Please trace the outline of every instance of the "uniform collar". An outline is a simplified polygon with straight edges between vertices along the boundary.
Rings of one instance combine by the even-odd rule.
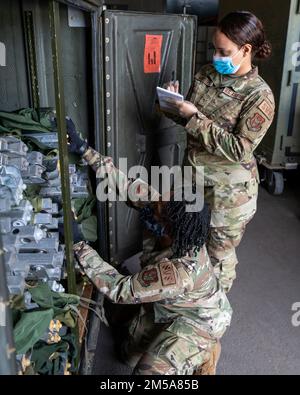
[[[242,90],[245,85],[245,84],[254,79],[257,78],[258,74],[258,67],[253,65],[252,64],[252,69],[246,74],[245,75],[236,77],[228,75],[223,75],[217,72],[213,66],[212,66],[211,70],[208,74],[208,76],[216,87],[231,87],[233,90],[238,91]]]

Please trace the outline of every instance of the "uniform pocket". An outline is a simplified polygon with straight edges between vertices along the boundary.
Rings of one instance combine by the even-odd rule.
[[[208,87],[205,83],[199,80],[195,80],[194,83],[194,88],[193,90],[189,101],[190,101],[196,105],[197,107],[197,105],[203,96],[207,93]]]
[[[212,210],[219,210],[232,209],[243,205],[249,202],[249,181],[245,182],[231,185],[215,185],[213,189],[213,201]]]
[[[168,361],[175,367],[177,371],[183,374],[191,369],[201,365],[205,361],[209,358],[210,352],[206,350],[202,349],[201,350],[194,344],[189,342],[184,339],[178,338],[165,352],[165,356]],[[210,349],[209,344],[207,349]]]

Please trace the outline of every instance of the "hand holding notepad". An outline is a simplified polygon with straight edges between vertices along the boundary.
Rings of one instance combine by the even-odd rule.
[[[157,87],[157,93],[161,110],[164,111],[171,113],[178,114],[178,110],[176,106],[173,104],[175,101],[179,101],[183,102],[184,101],[184,97],[182,95],[160,87]]]

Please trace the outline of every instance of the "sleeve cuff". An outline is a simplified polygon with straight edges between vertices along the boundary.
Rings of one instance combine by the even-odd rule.
[[[94,152],[96,152],[90,147],[88,147],[83,154],[83,159],[84,159],[89,163],[93,156],[94,156]]]
[[[200,112],[195,113],[192,117],[188,122],[185,127],[186,131],[191,135],[195,137],[198,137],[200,133],[201,133],[199,129],[203,126],[203,120],[207,119],[205,115]]]

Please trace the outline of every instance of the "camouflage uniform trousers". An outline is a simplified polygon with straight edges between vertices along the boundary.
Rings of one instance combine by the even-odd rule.
[[[212,216],[210,228],[210,234],[206,243],[206,247],[216,276],[219,280],[221,286],[225,292],[229,292],[236,277],[236,267],[238,263],[236,249],[239,245],[245,232],[246,226],[255,215],[258,192],[259,179],[257,173],[254,168],[253,173],[249,171],[248,180],[244,182],[234,183],[229,183],[225,172],[220,165],[215,171],[216,175],[211,179],[212,170],[204,168],[205,181],[204,192],[204,201],[209,204]],[[192,166],[188,159],[188,151],[186,151],[182,166]],[[199,162],[193,162],[193,165],[203,166],[200,158]],[[197,182],[194,170],[193,177],[193,182]]]
[[[238,261],[236,250],[240,243],[244,234],[247,225],[253,217],[256,211],[257,192],[258,186],[257,180],[254,179],[249,182],[229,186],[217,187],[213,187],[213,192],[206,188],[205,194],[206,200],[213,207],[212,212],[212,220],[209,237],[206,246],[216,275],[224,291],[229,292],[236,277],[236,268]],[[222,210],[218,211],[221,205]],[[221,219],[219,215],[222,211]],[[227,193],[226,189],[230,189]]]
[[[134,369],[133,374],[138,375],[192,375],[196,369],[209,361],[212,348],[217,344],[217,340],[204,333],[200,334],[198,329],[191,325],[184,322],[179,319],[175,319],[172,323],[154,323],[154,311],[146,311],[142,305],[140,312],[132,321],[129,326],[129,338],[124,343],[122,348],[123,356],[127,364]]]
[[[210,228],[210,235],[207,244],[208,252],[216,275],[219,279],[220,284],[225,292],[229,292],[236,277],[236,267],[238,263],[238,257],[237,259],[236,249],[240,243],[244,234],[247,222],[241,222],[229,227]]]

